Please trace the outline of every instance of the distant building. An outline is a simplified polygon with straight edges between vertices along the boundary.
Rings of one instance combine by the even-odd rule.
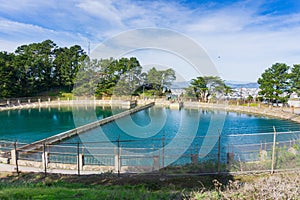
[[[233,99],[245,99],[250,96],[252,96],[254,98],[258,97],[258,94],[260,90],[259,88],[236,88],[235,90],[234,88],[232,93],[228,95],[228,98]]]
[[[295,93],[292,93],[289,100],[288,101],[288,105],[291,106],[299,108],[300,106],[300,99],[298,95],[294,92]]]
[[[178,96],[183,95],[181,94],[185,94],[185,89],[181,88],[174,88],[172,89],[171,90],[172,94]]]
[[[298,97],[297,93],[293,92],[290,96],[291,99],[299,99],[299,95]]]

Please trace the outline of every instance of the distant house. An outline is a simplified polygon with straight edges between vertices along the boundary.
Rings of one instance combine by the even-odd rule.
[[[300,106],[300,99],[298,95],[294,92],[295,93],[292,93],[289,100],[288,101],[288,105],[291,106],[299,108]]]
[[[298,95],[296,95],[298,94],[294,92],[290,95],[290,99],[299,99]]]

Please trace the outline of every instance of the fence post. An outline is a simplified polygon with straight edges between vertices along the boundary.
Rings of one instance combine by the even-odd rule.
[[[47,175],[47,170],[48,158],[48,154],[46,152],[46,145],[44,142],[43,147],[43,159],[42,159],[44,170],[44,174],[46,178]]]
[[[162,141],[162,167],[164,171],[165,163],[165,137],[163,134]]]
[[[119,135],[118,139],[117,143],[118,141],[118,151],[117,149],[118,153],[117,151],[118,155],[118,177],[120,177],[120,171],[121,165],[120,150],[120,135]]]
[[[16,171],[19,176],[18,158],[17,143],[15,140],[14,144],[14,148],[11,152],[11,160],[13,161],[12,164],[14,164],[16,167]]]
[[[271,170],[271,174],[275,173],[274,172],[274,169],[275,155],[276,139],[276,130],[275,126],[273,126],[274,132],[273,142],[272,155],[272,159]]]
[[[221,165],[220,161],[221,162],[220,158],[221,152],[220,153],[221,149],[220,136],[220,131],[218,128],[218,173],[220,173],[220,163]]]
[[[155,156],[154,154],[153,159],[153,171],[158,171],[159,169],[159,156]]]
[[[80,163],[81,165],[80,158],[80,149],[79,151],[80,145],[78,141],[77,146],[77,165],[78,175],[80,175]]]

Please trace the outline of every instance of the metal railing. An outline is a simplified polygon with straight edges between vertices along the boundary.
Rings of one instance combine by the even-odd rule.
[[[107,142],[98,142],[72,143],[62,142],[58,144],[44,144],[42,148],[37,149],[33,151],[27,151],[19,148],[27,144],[16,142],[0,141],[0,162],[6,162],[17,167],[14,168],[19,172],[20,166],[29,166],[41,169],[46,173],[51,169],[66,169],[73,170],[73,173],[81,174],[81,172],[100,173],[109,171],[116,173],[160,172],[168,174],[196,174],[219,173],[241,173],[264,171],[272,172],[280,170],[300,169],[300,131],[278,132],[274,128],[274,132],[264,133],[259,133],[212,136],[217,138],[216,143],[213,147],[202,144],[205,136],[198,136],[194,138],[192,145],[181,154],[176,153],[181,151],[180,146],[173,148],[166,148],[168,144],[173,139],[165,137],[141,140],[119,140]],[[201,155],[199,149],[209,148],[209,153]]]

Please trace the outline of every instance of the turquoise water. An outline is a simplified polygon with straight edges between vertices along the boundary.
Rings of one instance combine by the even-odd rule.
[[[139,112],[112,123],[106,124],[101,127],[101,132],[111,141],[119,139],[122,140],[146,140],[156,139],[164,137],[168,140],[174,138],[180,130],[180,126],[186,137],[202,137],[207,135],[209,124],[213,121],[217,121],[219,118],[212,118],[217,116],[224,119],[224,124],[217,124],[218,126],[214,127],[215,135],[220,132],[222,137],[233,134],[247,134],[273,132],[273,126],[276,127],[277,132],[288,131],[300,131],[300,124],[291,121],[234,112],[217,111],[201,109],[200,110],[192,109],[171,110],[166,108],[160,108],[154,107]],[[89,123],[96,120],[111,116],[114,113],[122,112],[122,109],[117,108],[103,107],[90,108],[82,107],[50,107],[48,108],[41,108],[1,111],[0,114],[0,139],[9,140],[17,140],[20,142],[33,142],[74,128],[77,126]],[[103,139],[98,130],[94,130],[71,139],[67,141],[77,141],[80,139],[91,142]],[[195,135],[190,132],[197,122],[198,127]],[[134,129],[138,129],[135,134],[131,134]],[[261,137],[256,138],[252,137],[256,140],[261,140]],[[123,131],[125,123],[128,126]],[[135,124],[135,128],[129,127]],[[154,126],[160,126],[158,129]],[[154,125],[149,127],[149,124]]]
[[[103,157],[95,159],[96,155],[108,154],[113,155],[117,146],[121,147],[123,159],[131,161],[128,155],[148,157],[165,154],[165,165],[176,162],[180,164],[191,162],[191,155],[197,154],[202,159],[216,158],[218,150],[218,139],[220,134],[221,159],[225,162],[228,151],[229,153],[233,148],[235,153],[259,150],[260,146],[266,145],[269,149],[273,139],[274,126],[279,133],[277,136],[277,142],[290,141],[299,139],[300,124],[291,121],[240,113],[215,110],[199,109],[190,109],[172,110],[165,108],[152,107],[104,125],[100,127],[64,141],[65,145],[76,145],[75,143],[80,142],[84,143],[85,159],[91,158],[93,163],[100,163]],[[28,109],[4,111],[0,112],[0,140],[8,140],[29,143],[66,131],[90,122],[110,116],[123,110],[118,108],[102,107],[54,107],[50,108],[42,108]],[[58,151],[68,151],[68,148],[63,148]],[[241,159],[247,160],[249,158],[245,157]],[[145,160],[152,163],[151,159]],[[254,155],[259,155],[256,151]],[[110,161],[114,158],[110,156]]]
[[[192,109],[171,110],[166,108],[157,108],[155,107],[141,111],[130,116],[102,126],[100,130],[91,131],[83,134],[76,138],[71,139],[68,141],[77,141],[79,139],[86,140],[94,137],[93,141],[97,140],[96,138],[100,139],[100,135],[99,131],[105,135],[110,141],[114,141],[120,138],[120,140],[137,140],[156,139],[164,137],[167,139],[173,139],[180,131],[180,126],[184,134],[185,138],[191,136],[195,137],[203,137],[207,135],[210,124],[217,125],[211,129],[215,132],[210,135],[217,135],[220,131],[221,137],[225,137],[229,135],[256,134],[273,133],[274,131],[273,127],[275,127],[277,132],[296,131],[300,131],[300,124],[292,121],[273,118],[249,114],[223,111],[217,111],[201,109],[200,110]],[[148,128],[150,123],[156,123],[151,121],[150,111],[155,118],[155,121],[165,121],[158,131],[153,127]],[[142,131],[131,135],[134,128],[123,126],[134,124]],[[195,136],[190,132],[195,129],[195,123],[198,127],[196,130]],[[225,123],[218,122],[223,120]],[[217,122],[213,124],[214,121],[218,121]]]
[[[221,160],[225,161],[228,152],[234,150],[235,153],[243,153],[248,151],[255,152],[255,156],[259,155],[259,150],[261,145],[267,145],[269,150],[273,139],[274,126],[278,133],[277,138],[277,142],[296,140],[300,138],[300,124],[291,121],[234,112],[216,111],[203,109],[197,110],[190,109],[172,110],[165,108],[160,108],[152,107],[129,116],[102,126],[98,128],[65,141],[67,143],[83,142],[87,154],[95,155],[109,152],[101,150],[97,151],[94,149],[99,147],[108,148],[121,147],[123,156],[129,155],[144,156],[149,156],[165,154],[168,164],[176,162],[179,163],[189,163],[191,159],[191,155],[196,154],[205,159],[217,159],[218,149],[218,138],[220,133]],[[247,160],[247,154],[240,159]],[[281,134],[285,132],[288,134]]]
[[[79,111],[84,113],[87,110],[93,109],[95,115],[97,119],[100,119],[111,116],[113,114],[110,107],[97,107],[94,111],[94,108],[77,107],[49,107],[47,108],[34,108],[30,109],[10,110],[0,112],[0,140],[6,140],[22,142],[26,143],[30,143],[71,129],[75,128],[73,113]],[[84,116],[81,120],[80,125],[86,124],[95,121],[95,117]]]

